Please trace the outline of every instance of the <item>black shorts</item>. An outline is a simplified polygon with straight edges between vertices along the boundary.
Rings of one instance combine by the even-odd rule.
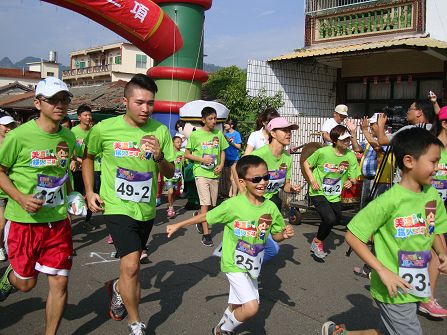
[[[105,219],[107,228],[112,238],[117,251],[117,256],[122,257],[136,251],[144,250],[154,223],[154,219],[146,221],[139,221],[125,215],[105,215],[104,218]]]

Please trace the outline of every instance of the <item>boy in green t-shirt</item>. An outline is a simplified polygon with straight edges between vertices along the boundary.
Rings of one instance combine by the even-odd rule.
[[[224,165],[225,159],[225,150],[229,145],[221,131],[215,129],[217,121],[217,113],[215,109],[211,107],[205,107],[201,112],[203,127],[193,132],[189,138],[185,152],[185,158],[193,162],[193,170],[201,207],[200,213],[205,214],[210,206],[215,206],[217,201],[219,177]],[[202,235],[202,243],[206,246],[213,247],[213,242],[209,230],[208,225],[205,221],[197,225],[197,229]]]
[[[378,306],[381,317],[379,328],[361,331],[347,331],[343,325],[337,325],[330,321],[325,323],[322,328],[322,335],[345,334],[366,334],[370,335],[389,334],[422,335],[422,330],[417,315],[417,303],[427,301],[431,294],[428,269],[432,248],[438,255],[440,263],[439,270],[447,274],[447,259],[441,237],[447,230],[447,217],[444,205],[435,188],[430,185],[437,169],[442,143],[425,129],[415,127],[397,132],[391,143],[397,165],[402,170],[402,179],[389,190],[371,202],[354,217],[348,225],[348,231],[345,237],[347,242],[363,261],[372,268],[371,287],[370,291]],[[374,239],[376,256],[371,252],[366,244],[372,235]]]
[[[236,327],[256,315],[259,307],[259,298],[257,278],[261,270],[265,245],[268,237],[271,233],[274,240],[279,242],[292,237],[294,233],[293,227],[285,224],[281,214],[273,202],[263,197],[268,184],[269,176],[267,166],[264,160],[258,156],[248,155],[241,158],[236,165],[240,186],[246,191],[227,200],[217,207],[210,211],[181,222],[167,226],[167,233],[170,238],[175,231],[185,226],[199,223],[205,220],[210,224],[225,224],[222,247],[221,269],[226,275],[230,283],[228,306],[217,326],[212,329],[212,334],[216,335],[233,334]]]
[[[182,178],[182,171],[184,163],[184,153],[181,149],[182,141],[181,137],[175,135],[172,140],[173,142],[175,157],[174,163],[175,167],[174,175],[172,178],[168,178],[164,177],[165,186],[168,192],[168,201],[167,218],[173,218],[176,214],[174,209],[175,193],[180,185]]]
[[[26,293],[36,286],[39,272],[47,275],[49,289],[46,306],[45,334],[56,334],[67,299],[68,291],[68,278],[72,265],[73,244],[71,226],[67,211],[67,194],[72,190],[68,178],[68,171],[75,144],[75,137],[70,130],[60,126],[60,121],[66,116],[72,95],[65,83],[55,77],[48,77],[37,84],[35,92],[34,107],[40,111],[39,119],[29,121],[9,133],[0,148],[0,187],[9,196],[5,211],[5,218],[11,221],[8,237],[8,243],[10,264],[0,281],[0,301],[4,301],[14,288]]]

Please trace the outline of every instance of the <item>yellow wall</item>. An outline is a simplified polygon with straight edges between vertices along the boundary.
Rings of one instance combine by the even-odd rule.
[[[359,77],[373,75],[412,74],[423,73],[443,72],[443,61],[439,59],[420,51],[411,51],[390,51],[374,54],[370,54],[348,57],[343,57],[342,73],[342,77]]]

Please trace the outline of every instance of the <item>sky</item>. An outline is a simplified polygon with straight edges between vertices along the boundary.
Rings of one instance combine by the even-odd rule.
[[[205,14],[205,32],[204,51],[206,55],[204,62],[222,66],[236,65],[245,69],[248,59],[265,60],[288,53],[303,46],[304,28],[304,0],[213,0],[213,5]],[[124,40],[120,36],[91,20],[79,14],[51,4],[37,0],[0,0],[0,58],[9,57],[13,63],[27,56],[32,56],[47,59],[50,49],[58,53],[58,61],[65,65],[69,64],[69,52]]]

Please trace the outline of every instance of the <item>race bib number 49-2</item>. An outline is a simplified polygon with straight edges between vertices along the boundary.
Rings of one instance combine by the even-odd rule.
[[[115,180],[115,193],[118,198],[134,202],[138,202],[149,203],[151,198],[152,176],[152,172],[139,172],[123,168],[118,167]]]
[[[407,281],[413,288],[412,290],[408,290],[408,293],[418,297],[426,298],[431,296],[431,290],[429,281],[428,266],[431,256],[431,251],[411,252],[413,251],[398,251],[399,271],[399,276]]]

